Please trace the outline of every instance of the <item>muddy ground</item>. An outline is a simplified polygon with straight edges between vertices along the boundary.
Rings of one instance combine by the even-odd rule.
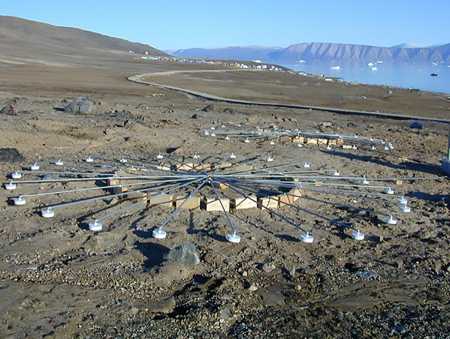
[[[314,167],[339,169],[342,174],[366,175],[370,178],[389,176],[415,176],[421,180],[405,181],[394,189],[411,200],[412,213],[405,215],[381,199],[356,199],[326,194],[308,194],[296,203],[315,215],[283,207],[282,214],[296,219],[302,227],[313,230],[316,240],[312,246],[299,241],[300,230],[258,209],[239,213],[242,242],[236,245],[225,242],[226,222],[224,215],[202,211],[184,212],[170,225],[168,238],[163,241],[154,240],[147,231],[164,219],[168,210],[161,207],[114,220],[107,231],[95,234],[80,226],[80,218],[103,205],[66,209],[49,221],[40,217],[35,207],[58,199],[38,199],[23,207],[8,206],[7,199],[11,194],[3,189],[0,194],[0,310],[0,337],[131,337],[192,338],[223,337],[249,338],[284,337],[423,337],[448,338],[450,326],[450,256],[449,180],[440,173],[439,164],[447,144],[448,125],[427,123],[420,131],[410,129],[408,121],[342,116],[330,113],[221,104],[202,110],[208,103],[195,98],[156,88],[127,83],[124,78],[129,69],[119,72],[79,69],[71,75],[51,68],[26,72],[23,68],[1,80],[0,106],[13,99],[17,101],[17,115],[0,115],[0,147],[15,147],[25,159],[0,163],[0,171],[4,174],[38,160],[46,167],[48,160],[63,159],[72,167],[85,166],[81,160],[90,154],[103,159],[152,159],[169,147],[180,147],[176,155],[224,156],[234,151],[241,158],[272,153],[277,161],[311,161]],[[298,148],[291,144],[245,144],[237,140],[226,142],[200,136],[199,129],[225,123],[243,123],[253,126],[275,125],[289,128],[318,129],[322,122],[332,122],[330,130],[387,139],[395,145],[392,152],[330,151],[316,147]],[[201,263],[192,267],[165,261],[165,256],[173,247],[188,242],[196,244]],[[73,114],[60,111],[64,101],[79,95],[87,95],[96,104],[90,114]],[[349,206],[390,211],[401,220],[397,226],[387,226],[359,215],[360,210],[342,207]],[[364,242],[355,242],[341,226],[328,222],[335,219],[353,221],[368,236]]]

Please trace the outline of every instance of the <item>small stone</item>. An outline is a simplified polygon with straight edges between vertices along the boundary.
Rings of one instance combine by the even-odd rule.
[[[139,309],[135,307],[133,307],[130,309],[130,313],[133,315],[137,315],[139,313]]]
[[[270,273],[271,272],[276,268],[274,264],[270,263],[264,263],[262,267],[262,270],[267,273]]]
[[[249,291],[254,292],[258,290],[258,288],[256,284],[252,283],[248,289]]]

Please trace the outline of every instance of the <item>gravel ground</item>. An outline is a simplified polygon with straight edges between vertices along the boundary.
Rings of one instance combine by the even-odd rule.
[[[428,123],[421,131],[411,130],[408,122],[345,116],[307,111],[221,104],[202,110],[208,103],[183,95],[155,88],[121,84],[108,90],[105,76],[99,90],[67,83],[65,88],[59,88],[59,82],[36,89],[1,86],[0,107],[15,98],[18,115],[0,115],[0,148],[15,148],[24,157],[0,162],[0,170],[4,174],[36,160],[61,158],[79,167],[83,158],[90,154],[107,159],[131,158],[148,159],[170,147],[180,147],[177,155],[223,156],[233,151],[243,158],[271,152],[277,161],[310,161],[317,167],[338,168],[342,173],[375,176],[417,176],[425,179],[404,182],[394,188],[411,199],[412,213],[398,216],[402,222],[394,226],[380,225],[369,216],[360,216],[357,209],[341,207],[347,204],[377,210],[387,208],[383,199],[353,201],[345,196],[308,194],[298,202],[299,206],[330,218],[354,221],[368,236],[364,242],[355,242],[339,227],[311,214],[282,209],[283,213],[314,229],[316,241],[312,246],[300,243],[298,230],[260,210],[239,213],[243,240],[238,246],[225,242],[226,221],[223,215],[203,211],[185,212],[170,226],[168,238],[160,243],[147,233],[136,231],[135,226],[151,226],[162,220],[168,210],[160,208],[115,220],[107,232],[93,234],[79,226],[79,218],[92,212],[83,207],[65,210],[52,220],[41,219],[33,207],[48,200],[39,200],[20,209],[6,204],[8,192],[0,190],[0,311],[0,337],[126,337],[196,338],[215,337],[257,338],[276,337],[371,337],[448,338],[450,327],[450,257],[449,180],[440,173],[439,162],[446,149],[448,126]],[[240,123],[256,126],[275,125],[288,128],[318,129],[323,122],[331,122],[330,131],[359,134],[391,141],[395,147],[392,152],[340,151],[329,152],[316,146],[298,148],[291,144],[245,144],[236,140],[226,142],[199,136],[200,128],[227,123]],[[165,260],[163,256],[176,246],[188,242],[195,245],[201,264],[191,266]],[[61,111],[70,98],[86,95],[95,103],[90,114],[74,114]]]

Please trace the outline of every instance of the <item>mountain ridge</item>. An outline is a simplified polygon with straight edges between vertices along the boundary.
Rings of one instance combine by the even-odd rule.
[[[400,47],[396,46],[388,47],[342,43],[312,42],[306,42],[291,45],[285,48],[267,47],[269,48],[258,48],[257,50],[253,47],[248,48],[244,46],[209,49],[198,48],[178,50],[171,54],[177,57],[190,57],[224,59],[253,60],[260,59],[266,62],[287,64],[292,63],[296,63],[302,60],[306,61],[323,62],[371,62],[379,60],[386,62],[405,62],[414,63],[427,62],[450,63],[450,43],[438,46],[426,47],[415,47],[409,46]]]

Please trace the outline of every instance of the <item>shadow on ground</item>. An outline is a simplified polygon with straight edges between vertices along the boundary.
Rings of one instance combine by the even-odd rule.
[[[160,265],[164,260],[170,249],[167,247],[160,244],[148,242],[144,243],[145,242],[137,242],[135,245],[138,250],[146,257],[144,264],[144,268],[149,269]]]
[[[431,164],[427,163],[409,161],[405,161],[398,164],[393,163],[379,158],[375,156],[369,155],[359,155],[336,150],[328,151],[321,150],[328,155],[337,156],[351,160],[356,160],[365,162],[369,162],[375,164],[384,166],[389,168],[403,170],[411,170],[419,172],[437,175],[443,175],[441,171],[440,165]]]

